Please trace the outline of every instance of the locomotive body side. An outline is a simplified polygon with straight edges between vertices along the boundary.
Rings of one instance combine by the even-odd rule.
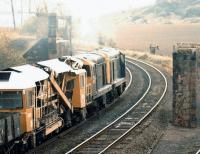
[[[86,53],[82,53],[76,56],[78,58],[82,60],[83,62],[83,67],[81,68],[87,68],[87,87],[91,87],[91,83],[93,85],[92,91],[93,89],[92,97],[92,101],[87,101],[87,105],[91,104],[97,107],[98,108],[104,106],[105,106],[121,95],[125,89],[126,85],[125,76],[125,56],[119,51],[112,48],[104,48],[106,49],[101,49]],[[87,97],[89,94],[89,90],[87,90]]]
[[[6,146],[17,147],[17,151],[25,148],[36,147],[38,143],[42,141],[50,134],[55,132],[59,132],[61,128],[70,126],[87,118],[87,113],[94,112],[98,112],[98,110],[105,107],[124,92],[126,86],[125,73],[125,56],[118,50],[110,48],[104,48],[94,52],[84,53],[74,56],[65,56],[61,58],[39,62],[34,66],[26,65],[10,68],[0,72],[0,153],[4,151]],[[19,146],[12,146],[16,144]]]
[[[126,74],[125,55],[123,54],[118,50],[111,48],[102,48],[104,49],[100,49],[99,52],[106,55],[110,61],[110,79],[113,86],[113,90],[115,91],[115,95],[121,96],[120,95],[122,94],[126,87],[126,83],[125,78]]]

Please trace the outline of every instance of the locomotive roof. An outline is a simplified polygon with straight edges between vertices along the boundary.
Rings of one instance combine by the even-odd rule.
[[[7,74],[7,78],[3,80],[0,80],[0,89],[9,90],[26,89],[31,88],[36,86],[36,82],[44,80],[48,78],[49,76],[46,72],[34,66],[28,65],[24,65],[20,66],[14,67],[9,68],[4,71],[1,71],[0,74]]]
[[[104,61],[103,57],[102,56],[95,53],[83,53],[76,55],[76,57],[81,58],[87,59],[99,64],[99,63],[103,63]]]
[[[103,48],[98,51],[102,52],[101,51],[105,53],[111,58],[113,58],[119,55],[120,53],[120,51],[116,49],[112,48]]]
[[[59,60],[60,59],[53,59],[49,60],[36,63],[39,64],[39,65],[47,67],[53,70],[53,72],[54,70],[56,74],[58,74],[66,72],[73,72],[77,74],[83,71],[80,69],[76,70],[72,68],[72,67],[68,65],[64,62]]]
[[[83,62],[84,65],[84,61],[90,62],[89,63],[89,65],[93,65],[91,66],[95,65],[95,62],[88,59],[86,59],[82,57],[81,57],[78,55],[75,56],[75,57]]]

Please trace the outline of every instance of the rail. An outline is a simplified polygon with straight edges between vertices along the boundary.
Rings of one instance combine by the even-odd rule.
[[[165,87],[164,91],[161,96],[160,98],[150,111],[146,114],[144,114],[146,115],[142,117],[144,118],[142,118],[134,125],[122,135],[113,142],[110,144],[100,152],[98,153],[101,154],[108,150],[109,148],[115,144],[125,136],[137,126],[152,113],[152,112],[159,104],[165,95],[166,92],[168,87],[167,80],[165,76],[160,70],[153,66],[145,62],[138,60],[134,59],[134,60],[149,66],[153,68],[158,72],[161,74],[165,81]],[[200,153],[200,150],[199,151]]]
[[[138,105],[141,101],[147,94],[148,93],[152,83],[152,80],[150,74],[143,68],[137,64],[132,62],[128,60],[127,62],[129,62],[138,67],[146,73],[144,74],[147,74],[149,81],[148,87],[144,94],[142,96],[133,106],[120,116],[108,125],[93,135],[81,143],[79,144],[75,147],[70,150],[71,151],[66,152],[66,154],[72,153],[73,152],[82,146],[87,143],[91,140],[98,136],[99,135],[113,125],[118,121],[124,117],[126,115]],[[126,91],[128,89],[127,87]]]

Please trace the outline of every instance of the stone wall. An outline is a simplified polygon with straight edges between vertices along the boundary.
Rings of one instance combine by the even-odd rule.
[[[173,124],[179,126],[191,128],[193,128],[197,126],[197,121],[196,110],[197,100],[196,96],[198,76],[197,69],[198,49],[196,48],[183,48],[179,47],[174,51],[173,56]]]

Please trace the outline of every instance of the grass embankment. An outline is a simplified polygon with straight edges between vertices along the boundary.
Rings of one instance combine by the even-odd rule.
[[[171,76],[172,74],[172,58],[167,56],[155,55],[150,54],[146,52],[141,52],[130,50],[122,50],[124,54],[125,53],[128,56],[141,60],[145,60],[146,61],[157,65],[161,67],[167,71]]]
[[[13,40],[17,39],[19,37],[18,33],[9,29],[6,29],[0,28],[0,70],[13,66],[19,65],[24,63],[25,62],[21,55],[14,46],[11,45]]]

